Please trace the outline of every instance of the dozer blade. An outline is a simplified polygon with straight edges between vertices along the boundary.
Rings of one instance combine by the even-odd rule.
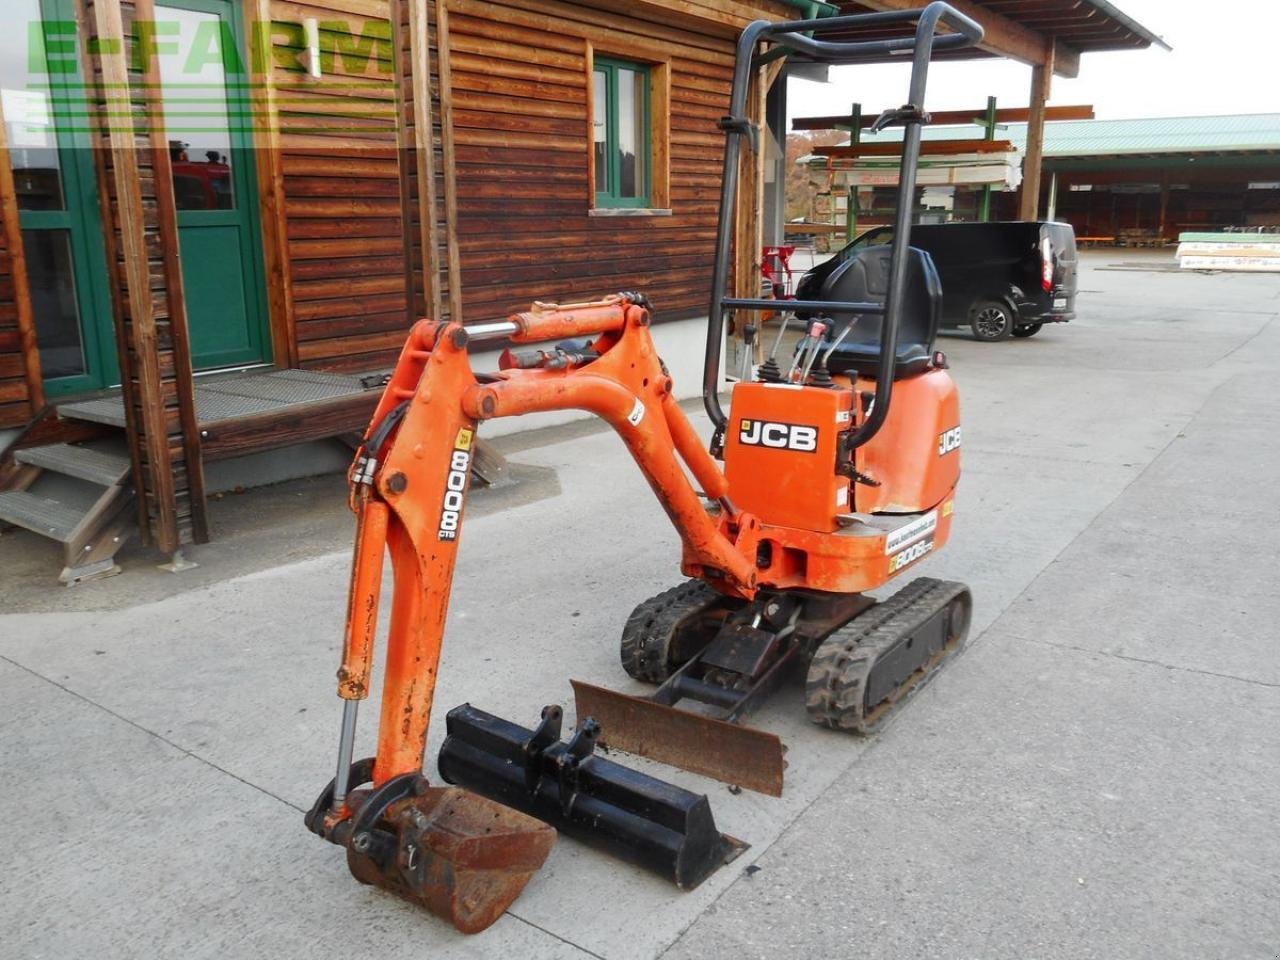
[[[357,880],[387,890],[421,906],[468,934],[480,932],[495,922],[516,899],[547,858],[556,840],[556,830],[539,820],[473,792],[459,787],[431,787],[422,776],[404,775],[373,789],[355,790],[349,798],[351,815],[338,820],[326,815],[332,802],[332,783],[306,817],[310,829],[347,850],[348,869]],[[352,766],[353,781],[368,780],[373,770],[372,760],[364,760]]]
[[[772,796],[781,796],[786,762],[784,758],[785,747],[777,735],[727,722],[571,679],[575,695],[577,717],[595,717],[604,730],[603,743],[609,747],[652,759]]]
[[[439,754],[439,770],[446,781],[462,785],[553,824],[567,834],[662,875],[682,889],[691,889],[747,848],[745,843],[718,832],[707,798],[593,754],[601,726],[588,717],[566,744],[560,741],[562,709],[554,705],[544,708],[540,726],[533,731],[465,704],[450,711],[447,717],[448,734]]]

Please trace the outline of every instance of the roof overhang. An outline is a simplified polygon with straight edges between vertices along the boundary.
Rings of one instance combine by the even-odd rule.
[[[939,59],[1009,58],[1035,66],[1051,66],[1056,74],[1067,77],[1078,76],[1080,54],[1090,52],[1146,49],[1153,45],[1170,48],[1159,36],[1105,0],[948,0],[955,8],[981,23],[987,35],[980,47],[938,53]],[[880,10],[902,10],[919,8],[922,0],[836,0],[842,14],[861,13]],[[860,39],[873,39],[877,32],[872,29],[859,33]]]

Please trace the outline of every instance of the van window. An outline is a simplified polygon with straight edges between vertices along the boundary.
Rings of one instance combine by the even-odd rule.
[[[889,244],[893,242],[894,229],[890,227],[881,227],[869,231],[858,238],[849,246],[849,250],[859,250],[869,246]]]

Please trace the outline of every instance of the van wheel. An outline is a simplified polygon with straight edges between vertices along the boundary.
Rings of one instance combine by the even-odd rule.
[[[1006,340],[1013,334],[1015,327],[1015,319],[1011,308],[1006,304],[993,300],[980,300],[975,303],[970,311],[970,325],[975,338],[982,341],[993,342]]]
[[[1013,332],[1013,336],[1020,338],[1028,338],[1033,336],[1039,332],[1043,326],[1041,322],[1016,326]]]

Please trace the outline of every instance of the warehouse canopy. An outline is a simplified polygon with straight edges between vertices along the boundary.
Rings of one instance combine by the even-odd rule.
[[[1044,156],[1046,160],[1089,157],[1128,157],[1175,154],[1235,154],[1280,153],[1280,112],[1218,116],[1062,121],[1049,121],[1044,126]],[[925,140],[977,140],[984,136],[984,128],[975,124],[927,126],[922,134]],[[1026,148],[1028,123],[1013,122],[1001,127],[999,138],[1010,141],[1020,153]],[[875,135],[863,135],[862,144],[890,143],[901,139],[901,130],[891,130]]]

